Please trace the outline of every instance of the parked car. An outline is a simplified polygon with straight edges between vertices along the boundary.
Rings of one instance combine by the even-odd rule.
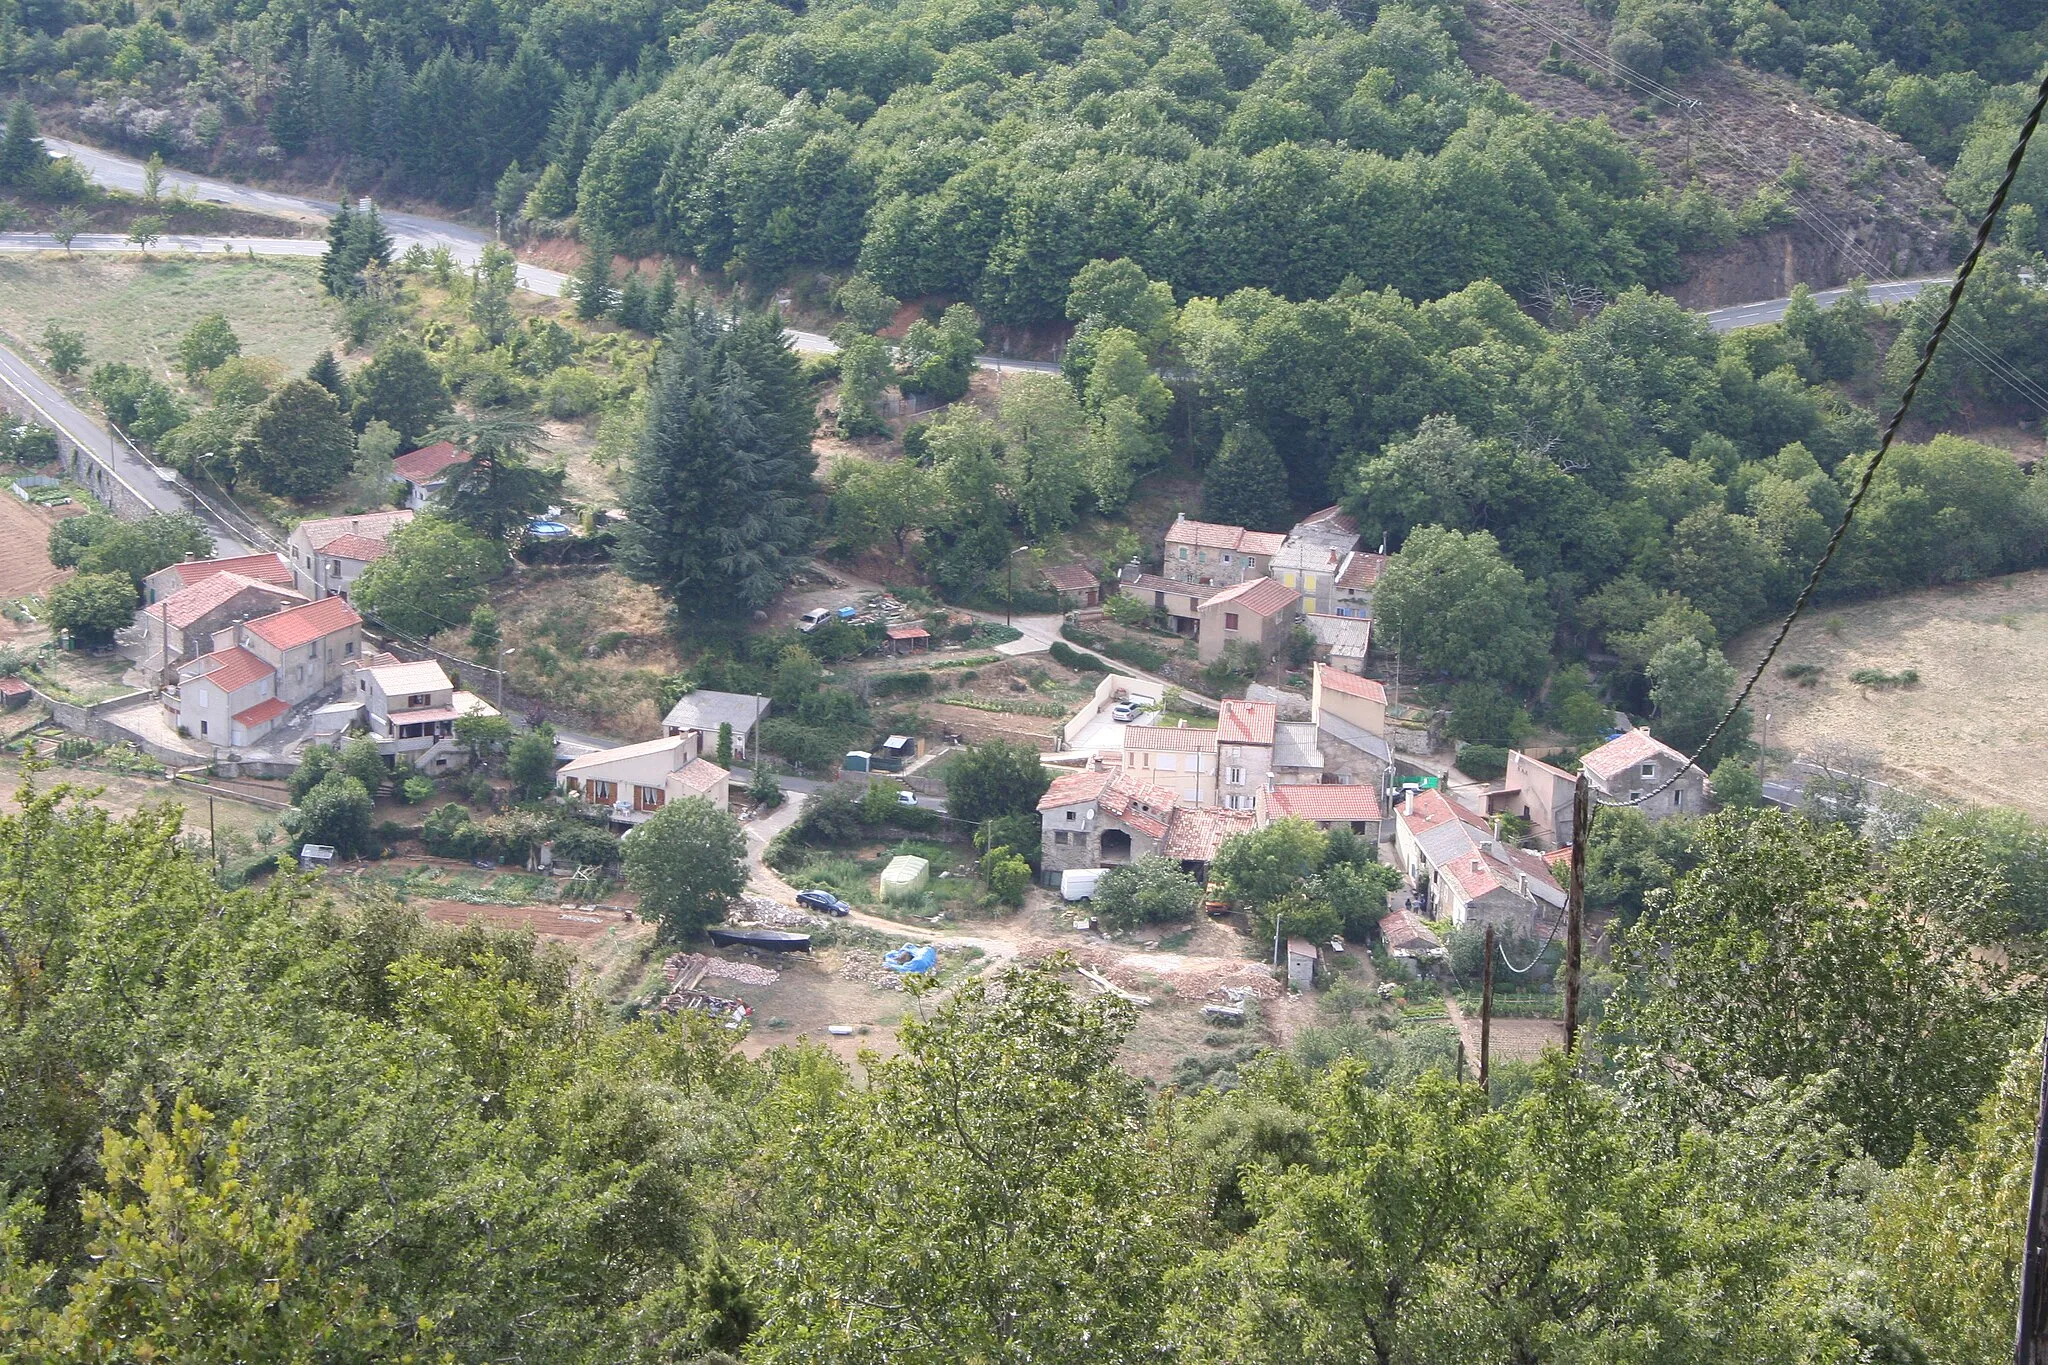
[[[1113,721],[1121,723],[1129,723],[1136,719],[1143,709],[1139,702],[1129,700],[1119,702],[1112,708],[1111,717]]]
[[[800,632],[807,633],[814,631],[826,621],[833,618],[834,612],[828,608],[816,608],[806,612],[799,618],[798,625]]]
[[[910,807],[916,807],[919,803],[915,792],[906,789],[897,791],[896,801],[899,806]]]
[[[851,908],[849,904],[841,900],[828,891],[820,889],[809,889],[797,893],[796,899],[799,904],[832,915],[844,917],[850,914]]]

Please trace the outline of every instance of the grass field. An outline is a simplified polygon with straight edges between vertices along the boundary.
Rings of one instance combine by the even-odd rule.
[[[2048,711],[2040,701],[2040,680],[2048,671],[2048,569],[1807,613],[1795,627],[1751,703],[1761,731],[1769,711],[1767,743],[1774,755],[1793,756],[1817,744],[1847,744],[1879,752],[1891,776],[1934,795],[2014,807],[2048,819],[2048,774],[2040,758],[2048,749]],[[1851,681],[1851,674],[1866,669],[1919,674],[1916,686],[1866,687]],[[1741,669],[1750,668],[1769,637],[1758,631],[1735,642],[1730,655]],[[1803,666],[1820,670],[1802,678],[1784,673]]]
[[[242,341],[244,353],[275,358],[290,372],[302,372],[334,337],[335,306],[319,289],[312,261],[236,258],[170,258],[147,260],[49,256],[0,258],[0,329],[13,349],[43,359],[40,337],[52,319],[86,335],[89,366],[113,360],[146,366],[157,377],[174,377],[178,341],[194,320],[211,312],[223,312]]]

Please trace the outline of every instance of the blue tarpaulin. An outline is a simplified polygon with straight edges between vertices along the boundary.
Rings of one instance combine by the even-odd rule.
[[[919,974],[935,970],[937,957],[935,945],[906,944],[884,955],[884,965],[893,971],[905,974]]]

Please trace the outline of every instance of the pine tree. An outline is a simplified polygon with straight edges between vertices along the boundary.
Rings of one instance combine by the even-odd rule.
[[[382,224],[380,215],[373,202],[367,211],[356,216],[351,225],[348,242],[352,275],[359,277],[370,265],[389,266],[392,260],[393,247],[392,240]]]
[[[315,114],[306,64],[302,58],[290,63],[285,80],[277,91],[268,121],[268,130],[275,145],[290,155],[297,155],[305,150],[312,135]]]
[[[652,312],[652,296],[642,276],[636,271],[627,274],[619,286],[615,317],[620,326],[637,331],[653,333],[658,325]]]
[[[336,397],[337,402],[346,410],[351,402],[350,386],[334,355],[331,350],[323,349],[309,368],[307,378],[320,385]]]
[[[664,261],[650,300],[651,330],[658,332],[667,326],[670,315],[674,310],[677,298],[677,273],[673,262]]]
[[[323,288],[329,295],[338,297],[352,292],[355,271],[350,264],[350,243],[356,215],[345,193],[338,212],[330,221],[327,236],[327,245],[318,269],[318,277]]]
[[[452,471],[436,502],[446,515],[494,541],[504,540],[537,516],[559,495],[565,478],[563,470],[537,467],[530,460],[542,450],[540,426],[524,414],[500,414],[472,421],[458,421],[436,433],[472,454],[470,460]]]
[[[373,420],[383,420],[399,433],[406,450],[416,448],[428,432],[437,427],[450,410],[451,402],[443,377],[425,352],[409,339],[402,336],[386,342],[355,379],[353,413],[358,428]]]
[[[612,285],[612,245],[602,233],[593,232],[587,240],[588,256],[575,278],[574,285],[577,318],[586,321],[593,321],[607,314],[613,306],[615,292]]]
[[[25,99],[16,99],[9,108],[4,138],[0,138],[0,185],[27,186],[32,184],[48,161],[46,149],[40,138],[32,107]]]
[[[727,327],[705,309],[685,303],[659,352],[645,427],[633,463],[627,501],[631,514],[619,560],[630,574],[665,590],[682,619],[735,618],[767,606],[786,584],[806,546],[810,529],[803,499],[811,485],[810,416],[794,416],[810,402],[800,368],[782,340],[779,324],[767,314],[746,315]]]
[[[1237,426],[1227,436],[1204,477],[1202,514],[1205,520],[1255,529],[1279,529],[1287,523],[1290,508],[1285,468],[1268,438],[1251,427]]]

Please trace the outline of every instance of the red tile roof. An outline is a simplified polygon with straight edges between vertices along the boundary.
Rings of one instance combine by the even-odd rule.
[[[1085,770],[1063,774],[1055,779],[1037,805],[1037,809],[1042,812],[1066,806],[1096,801],[1116,775],[1111,770]]]
[[[393,460],[393,472],[410,483],[430,482],[452,466],[469,462],[472,457],[469,453],[444,440],[425,446]]]
[[[1676,764],[1683,764],[1685,756],[1652,736],[1647,729],[1638,728],[1593,750],[1582,757],[1581,767],[1601,782],[1609,782],[1624,774],[1627,770],[1651,759],[1662,757]]]
[[[257,655],[239,646],[205,655],[186,666],[181,675],[193,683],[202,681],[221,688],[225,692],[231,693],[273,674],[273,667]]]
[[[1269,807],[1278,815],[1299,817],[1313,822],[1336,821],[1377,821],[1383,816],[1375,788],[1363,785],[1307,784],[1275,785],[1268,794]]]
[[[17,677],[9,676],[0,679],[0,696],[18,696],[27,695],[33,690],[26,682]]]
[[[1122,748],[1126,750],[1199,752],[1215,749],[1219,731],[1205,728],[1168,725],[1133,725],[1122,727]]]
[[[340,597],[331,597],[250,621],[245,628],[259,639],[281,650],[306,645],[335,632],[360,625],[362,618],[346,600]]]
[[[281,699],[273,697],[248,708],[234,715],[233,720],[245,726],[252,726],[264,723],[284,714],[289,710],[288,704]]]
[[[1388,562],[1389,556],[1372,552],[1354,551],[1349,555],[1336,580],[1338,588],[1355,589],[1371,588],[1377,582]]]
[[[1056,590],[1066,592],[1080,592],[1096,587],[1099,582],[1094,572],[1081,564],[1047,565],[1043,571],[1043,578]]]
[[[232,572],[222,572],[207,576],[173,593],[148,609],[147,614],[182,630],[188,628],[244,592],[253,589],[265,596],[272,610],[300,596],[271,582],[264,582]]]
[[[1133,572],[1127,569],[1119,573],[1119,585],[1141,592],[1162,592],[1178,596],[1188,596],[1198,603],[1205,602],[1224,590],[1214,585],[1188,583],[1144,572]]]
[[[888,639],[903,641],[919,639],[930,639],[929,632],[921,627],[891,627],[886,631]]]
[[[386,512],[306,520],[292,530],[291,539],[294,544],[303,544],[315,550],[323,550],[331,542],[346,535],[358,535],[373,540],[383,540],[414,519],[415,513],[407,508]]]
[[[1432,950],[1441,951],[1441,943],[1434,932],[1420,922],[1413,913],[1404,909],[1391,911],[1380,920],[1378,926],[1382,941],[1389,952],[1405,950],[1412,954]]]
[[[1262,617],[1270,617],[1290,609],[1301,601],[1302,593],[1270,578],[1260,577],[1227,589],[1208,599],[1203,605],[1204,609],[1228,605]]]
[[[167,567],[179,579],[181,591],[220,573],[232,573],[263,582],[290,586],[293,581],[291,569],[281,556],[273,552],[253,555],[209,560],[187,561]]]
[[[320,554],[334,558],[365,562],[373,561],[388,552],[389,545],[387,541],[353,533],[348,533],[331,540],[321,547]]]
[[[1221,703],[1217,735],[1219,743],[1265,745],[1270,746],[1274,741],[1277,708],[1274,703],[1225,698]]]
[[[1384,704],[1386,697],[1384,686],[1375,680],[1349,673],[1318,662],[1315,675],[1316,679],[1326,690],[1366,699]]]
[[[1166,532],[1164,538],[1166,545],[1185,544],[1198,547],[1242,552],[1246,554],[1271,556],[1279,551],[1286,538],[1283,534],[1251,531],[1241,527],[1196,521],[1182,516]]]
[[[1176,860],[1212,862],[1222,842],[1239,834],[1248,833],[1256,828],[1256,813],[1248,810],[1232,810],[1210,806],[1178,807],[1174,813],[1160,851],[1165,856]]]
[[[1397,818],[1415,835],[1458,820],[1490,835],[1491,827],[1483,816],[1431,789],[1425,789],[1415,794],[1412,811],[1405,803],[1398,810]]]

